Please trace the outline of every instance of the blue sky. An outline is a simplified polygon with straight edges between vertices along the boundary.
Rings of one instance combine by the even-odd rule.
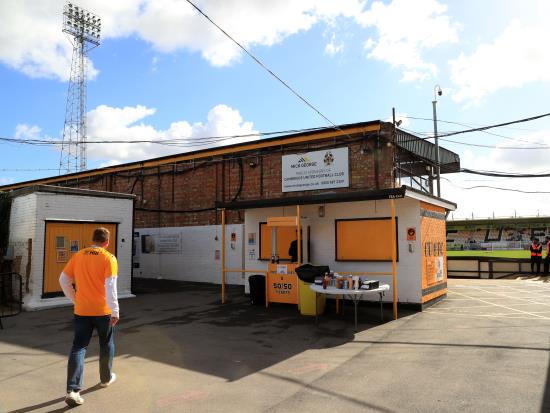
[[[444,92],[438,103],[438,119],[476,126],[504,122],[549,112],[550,56],[546,44],[550,31],[545,16],[550,15],[550,5],[543,0],[509,1],[488,0],[480,1],[393,0],[379,1],[341,0],[266,1],[250,0],[202,0],[195,3],[336,124],[390,118],[392,106],[402,116],[405,129],[430,135],[433,123],[410,118],[431,118],[434,86],[440,84]],[[90,53],[88,96],[88,140],[184,139],[197,143],[200,137],[328,126],[326,122],[233,45],[183,0],[88,0],[75,3],[103,17],[102,45]],[[3,0],[0,6],[0,83],[3,97],[0,101],[0,137],[61,139],[71,55],[70,42],[61,31],[63,1]],[[550,171],[550,118],[493,130],[498,136],[481,133],[453,136],[460,144],[442,141],[441,145],[461,154],[463,168],[532,173]],[[550,191],[549,179],[493,179],[458,173],[444,177],[442,196],[459,204],[455,217],[550,214],[550,194],[527,194],[483,188],[461,189],[474,186],[491,186],[528,191]],[[54,148],[1,142],[0,184],[54,175],[58,166],[60,153]],[[88,144],[88,167],[93,167],[148,158],[186,150],[157,144]],[[439,131],[461,130],[467,127],[441,122]],[[507,146],[517,148],[538,146],[542,149],[502,149]],[[495,146],[482,149],[471,144]]]

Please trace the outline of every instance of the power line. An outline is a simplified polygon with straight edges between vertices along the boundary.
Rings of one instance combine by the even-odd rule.
[[[532,173],[533,174],[519,173],[502,172],[494,171],[485,171],[475,170],[467,168],[461,168],[460,172],[471,174],[487,176],[494,177],[517,178],[531,178],[550,177],[550,173],[540,173],[536,174]]]
[[[438,122],[463,126],[472,127],[482,127],[487,126],[483,124],[469,123],[462,123],[460,122],[441,119],[438,118]],[[422,120],[426,121],[433,122],[433,118],[416,117],[412,116],[405,116],[407,115],[401,117],[416,120]],[[536,132],[537,130],[536,129],[520,128],[512,128],[503,126],[504,129],[516,130],[532,132]]]
[[[480,131],[484,131],[490,129],[501,127],[514,124],[523,123],[539,119],[550,116],[550,112],[545,114],[543,114],[531,117],[503,123],[490,125],[474,128],[469,129],[461,131],[457,131],[439,135],[439,138],[444,137],[452,136],[454,135],[475,132]]]
[[[235,39],[216,23],[206,14],[197,6],[190,0],[186,0],[194,9],[204,17],[242,50],[252,59],[278,81],[284,86],[299,99],[329,123],[336,129],[341,131],[341,129],[318,109],[300,94],[286,82],[276,74]]]
[[[0,172],[14,172],[41,171],[58,171],[58,168],[2,168],[1,170],[0,168]]]
[[[440,137],[439,139],[446,142],[462,145],[493,149],[516,150],[546,150],[550,149],[550,146],[545,146],[543,147],[539,146],[535,147],[523,146],[525,147],[510,146],[488,145],[463,142],[442,138]]]
[[[483,133],[494,136],[514,141],[521,142],[538,145],[542,147],[550,147],[550,145],[542,144],[544,143],[533,142],[504,135],[484,130]],[[467,127],[472,128],[476,124],[470,124],[453,121],[443,120],[437,119],[438,123],[445,123],[458,125]],[[424,118],[416,117],[406,117],[410,119],[420,120],[433,121],[433,119]],[[430,135],[430,137],[433,137],[433,131],[428,132],[416,132],[417,134],[424,135]],[[508,129],[512,129],[525,131],[536,132],[536,130],[527,129],[521,128],[506,128]],[[448,132],[440,132],[440,135],[442,135],[453,132],[458,132],[456,131],[450,131]],[[485,126],[484,124],[479,126]]]
[[[441,178],[447,181],[452,185],[457,188],[465,190],[484,189],[489,189],[505,191],[521,193],[528,194],[550,194],[550,191],[528,191],[516,189],[498,187],[486,185],[478,185],[470,187],[464,187],[456,184],[449,180],[449,179],[443,177]]]
[[[262,137],[295,133],[312,132],[333,129],[325,127],[313,127],[315,128],[292,129],[288,130],[242,134],[215,136],[209,136],[192,138],[191,137],[164,139],[153,139],[127,140],[108,139],[87,141],[88,143],[99,144],[109,144],[148,143],[164,145],[179,145],[186,142],[188,146],[194,146],[213,143],[218,143],[237,138]],[[49,139],[32,139],[6,138],[0,137],[0,142],[14,143],[36,145],[61,145],[64,141]]]

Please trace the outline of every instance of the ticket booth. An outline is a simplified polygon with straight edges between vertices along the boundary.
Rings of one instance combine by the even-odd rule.
[[[268,269],[266,279],[266,306],[271,302],[294,304],[299,305],[299,298],[298,279],[295,269],[299,266],[302,259],[302,249],[299,247],[301,243],[301,231],[298,231],[299,225],[299,216],[292,216],[288,217],[274,217],[268,218],[266,228],[271,231],[271,259],[268,265]],[[295,236],[297,240],[298,263],[286,262],[284,263],[280,262],[280,253],[285,251],[280,249],[282,245],[287,248],[294,239]],[[285,255],[288,255],[288,250]]]

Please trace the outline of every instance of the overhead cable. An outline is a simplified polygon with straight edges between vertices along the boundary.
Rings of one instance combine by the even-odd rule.
[[[253,60],[271,75],[299,99],[335,128],[336,129],[342,131],[340,128],[311,103],[293,88],[285,81],[270,69],[247,49],[215,22],[204,12],[190,0],[186,0],[194,9],[204,17],[242,50]]]
[[[484,131],[490,129],[501,127],[509,125],[527,122],[539,119],[550,116],[550,113],[543,114],[531,117],[503,123],[490,125],[459,131],[450,132],[445,134],[438,135],[439,138],[457,135],[459,134],[470,133],[480,131]]]
[[[491,171],[485,171],[475,170],[467,168],[460,168],[460,172],[471,174],[487,176],[494,177],[519,178],[531,178],[550,177],[550,173],[536,173],[538,174],[533,173],[529,174],[530,173],[515,173]]]
[[[550,191],[528,191],[510,188],[506,188],[498,187],[487,185],[479,185],[468,187],[464,187],[456,184],[446,178],[443,177],[441,178],[447,181],[453,186],[457,188],[465,190],[486,189],[498,190],[505,191],[521,193],[528,194],[550,194]]]

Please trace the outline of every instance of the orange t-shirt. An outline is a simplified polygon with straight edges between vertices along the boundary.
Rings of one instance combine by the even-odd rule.
[[[105,279],[109,277],[118,275],[118,266],[116,257],[103,248],[97,247],[89,247],[80,251],[73,256],[65,267],[63,271],[67,276],[74,279],[76,288],[74,311],[75,315],[88,316],[99,316],[111,314],[111,310],[107,304],[105,290]]]

